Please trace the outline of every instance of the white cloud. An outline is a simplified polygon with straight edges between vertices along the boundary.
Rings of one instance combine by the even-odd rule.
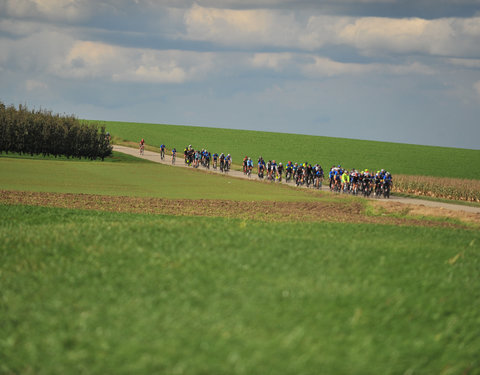
[[[5,14],[15,17],[28,18],[37,17],[54,20],[60,20],[77,21],[88,18],[92,14],[91,10],[94,9],[95,4],[90,2],[87,0],[3,0],[0,4],[0,10],[3,9]]]
[[[176,83],[181,83],[200,79],[213,67],[211,54],[186,51],[170,50],[157,51],[148,49],[130,48],[121,47],[88,41],[78,41],[73,46],[62,63],[54,67],[51,74],[57,74],[66,78],[73,77],[79,79],[89,78],[91,79],[98,78],[120,82]]]
[[[184,21],[187,29],[187,34],[183,37],[190,40],[207,41],[224,45],[249,46],[257,46],[261,45],[276,46],[289,46],[297,42],[297,36],[300,32],[295,22],[293,13],[274,12],[265,10],[235,10],[208,8],[195,5],[185,13]]]
[[[480,55],[480,17],[463,19],[449,18],[429,20],[418,18],[392,18],[370,17],[357,18],[319,15],[312,15],[303,22],[295,17],[293,12],[260,9],[237,10],[206,8],[196,4],[185,12],[184,22],[187,30],[183,38],[190,40],[203,41],[224,45],[257,48],[262,46],[281,47],[300,49],[311,51],[327,45],[347,45],[357,48],[360,52],[370,55],[392,53],[410,54],[414,53],[461,56],[465,54],[470,55]]]
[[[338,76],[359,75],[375,73],[375,74],[396,75],[419,74],[432,74],[435,72],[430,68],[417,62],[410,63],[402,65],[383,64],[375,63],[366,64],[352,63],[346,63],[335,61],[325,57],[314,56],[313,59],[313,63],[305,64],[302,69],[303,73],[308,77],[331,77]]]

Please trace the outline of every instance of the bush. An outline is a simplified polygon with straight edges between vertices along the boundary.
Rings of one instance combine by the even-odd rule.
[[[19,105],[18,109],[13,106],[6,106],[0,101],[0,154],[4,152],[14,152],[34,155],[38,154],[58,156],[62,155],[67,157],[86,158],[93,160],[99,158],[103,159],[112,154],[112,147],[105,131],[105,127],[94,123],[89,124],[83,123],[73,116],[59,115],[46,110],[28,110],[26,106]]]

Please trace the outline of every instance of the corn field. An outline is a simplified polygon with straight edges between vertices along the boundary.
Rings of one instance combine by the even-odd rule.
[[[480,181],[478,180],[447,178],[422,176],[400,175],[394,176],[394,181],[392,189],[393,192],[405,193],[432,197],[466,201],[475,202],[480,202]]]
[[[4,152],[11,152],[23,154],[60,156],[95,159],[99,158],[103,159],[112,153],[112,148],[105,132],[105,128],[94,124],[84,124],[73,116],[54,114],[45,110],[30,111],[24,106],[20,105],[18,109],[13,106],[6,106],[0,101],[0,154]]]

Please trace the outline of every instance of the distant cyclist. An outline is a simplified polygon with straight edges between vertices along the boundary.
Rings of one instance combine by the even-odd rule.
[[[140,142],[139,147],[139,151],[140,155],[144,155],[144,150],[145,142],[143,138],[142,139]]]
[[[265,162],[261,156],[260,157],[258,160],[258,177],[262,179],[264,178],[265,164]]]
[[[166,159],[165,158],[165,146],[163,143],[160,147],[161,153],[160,151],[161,159],[162,160]]]
[[[277,169],[278,177],[278,181],[281,181],[282,180],[282,176],[284,169],[284,167],[282,163],[280,162],[278,165]]]
[[[173,148],[172,151],[172,164],[175,164],[176,156],[176,148]]]
[[[228,171],[230,169],[232,162],[232,158],[230,154],[228,154],[225,159],[225,171]]]
[[[250,176],[253,169],[253,162],[250,157],[249,157],[246,162],[246,165],[247,175]]]

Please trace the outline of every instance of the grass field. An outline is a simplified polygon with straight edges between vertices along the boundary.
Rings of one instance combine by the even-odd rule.
[[[168,198],[252,200],[303,200],[330,199],[326,194],[302,191],[285,186],[281,186],[230,178],[215,174],[206,174],[200,171],[172,167],[144,161],[139,163],[131,162],[120,162],[104,163],[100,161],[89,162],[70,160],[55,161],[38,159],[8,158],[0,157],[0,189],[48,192],[101,194],[119,196],[144,196]],[[127,158],[127,160],[139,160],[136,158]]]
[[[200,127],[114,122],[105,122],[106,128],[115,138],[137,142],[143,137],[147,144],[157,147],[163,143],[170,149],[174,147],[182,153],[185,146],[191,144],[195,147],[201,148],[205,147],[213,152],[231,153],[235,162],[240,162],[246,154],[255,159],[261,154],[264,158],[285,162],[289,160],[300,162],[320,163],[325,169],[339,163],[348,168],[379,170],[384,168],[396,174],[434,176],[441,177],[466,178],[464,166],[468,166],[468,178],[480,179],[480,150],[473,150],[358,140],[293,134],[260,132]]]
[[[45,374],[85,373],[92,374],[142,374],[146,373],[187,374],[480,374],[478,313],[480,306],[479,252],[480,232],[434,228],[322,223],[270,223],[232,219],[103,213],[61,209],[2,205],[0,209],[0,373]]]

